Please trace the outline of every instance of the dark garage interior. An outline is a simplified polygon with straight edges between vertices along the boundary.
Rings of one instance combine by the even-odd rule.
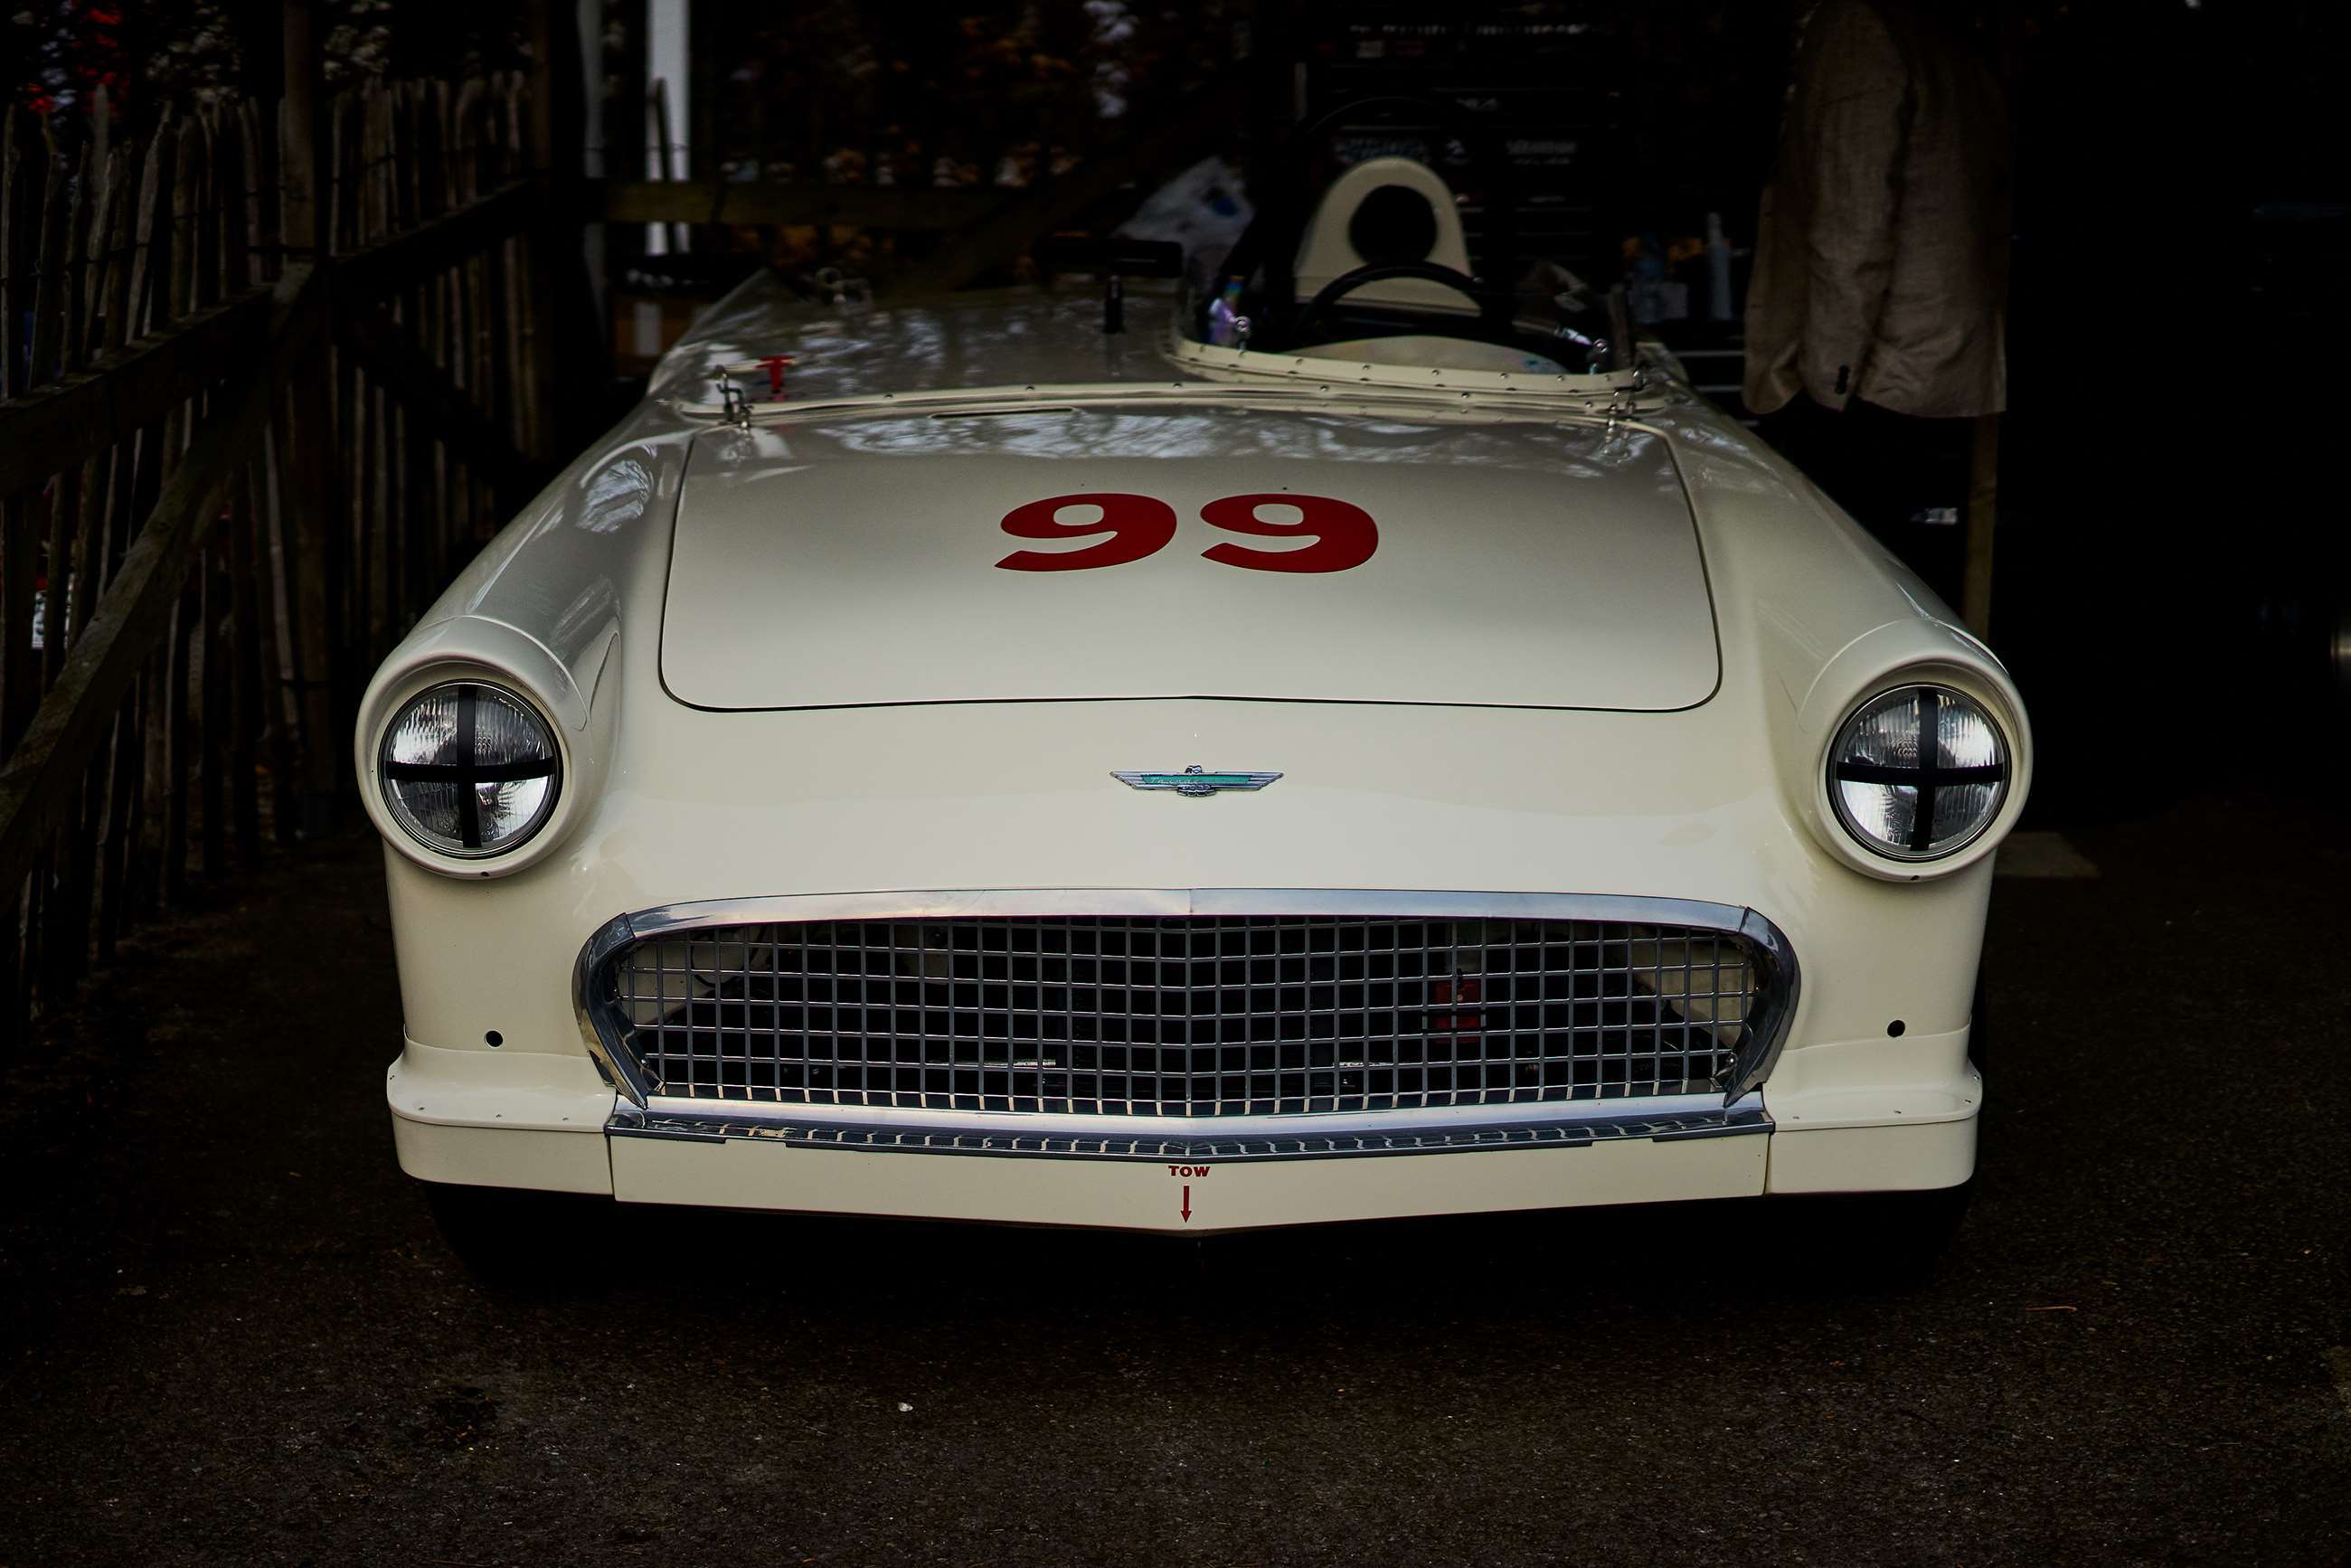
[[[21,1499],[0,1563],[1081,1563],[2351,1561],[2351,1096],[2324,1001],[2345,988],[2351,559],[2332,458],[2346,408],[2346,202],[2334,95],[2351,52],[2339,9],[2292,0],[1912,0],[928,5],[384,0],[40,2],[0,20],[0,876],[16,912],[0,952],[0,1167],[19,1197],[0,1220],[0,1447]],[[1144,1229],[520,1196],[485,1257],[396,1151],[382,1086],[434,920],[369,776],[381,667],[486,579],[484,547],[664,396],[712,425],[841,394],[820,351],[755,359],[699,413],[662,361],[747,279],[787,297],[816,345],[911,308],[1060,309],[1108,354],[1154,352],[1151,323],[1196,321],[1238,365],[1310,314],[1290,256],[1323,187],[1380,158],[1425,163],[1455,196],[1484,322],[1556,305],[1562,382],[1667,360],[1708,417],[1784,456],[1890,552],[1946,635],[1990,645],[2031,715],[2031,794],[1999,827],[1965,1054],[1984,1084],[1962,1219],[1912,1260],[1913,1191],[1440,1212],[1196,1233]],[[1825,274],[1879,241],[1839,219],[1792,238],[1799,166],[1850,175],[1867,150],[1823,131],[1870,94],[1915,131],[1963,78],[1988,105],[1907,214],[1998,170],[1987,317],[1932,289],[1896,303],[1955,321],[1936,352],[2001,366],[1990,405],[1905,408],[1882,349],[1854,392],[1805,380]],[[1396,792],[1492,791],[1515,764],[1409,724],[1386,743]],[[1772,244],[1816,311],[1773,377]],[[1420,1029],[1476,1041],[1475,981],[1435,980]],[[1908,39],[1898,85],[1823,40]],[[440,872],[487,848],[469,795]],[[1127,486],[1069,453],[1071,501]],[[859,765],[831,754],[777,768],[797,786]],[[631,1082],[589,1044],[607,1105],[623,1114]],[[913,815],[904,840],[954,839],[965,818]],[[1147,629],[1175,656],[1191,630],[1175,607]],[[1732,691],[1742,645],[1729,617],[1714,653]],[[1803,985],[1835,995],[1835,960],[1806,952]],[[1186,831],[1253,795],[1167,810]],[[807,462],[823,430],[766,448]]]

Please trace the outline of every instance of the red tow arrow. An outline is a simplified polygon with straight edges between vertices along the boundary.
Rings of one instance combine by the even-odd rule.
[[[1190,1188],[1187,1183],[1182,1189],[1182,1203],[1180,1212],[1183,1218],[1187,1224],[1192,1212],[1189,1198]]]

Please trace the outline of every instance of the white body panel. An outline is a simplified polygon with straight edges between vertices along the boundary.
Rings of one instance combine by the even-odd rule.
[[[784,430],[716,431],[697,442],[677,523],[662,653],[664,686],[682,702],[723,709],[1186,695],[1667,710],[1703,703],[1719,676],[1713,621],[1690,511],[1663,438],[1541,424],[1409,425],[1206,408],[1081,409],[1019,414],[879,417]],[[1236,541],[1276,558],[1301,541],[1238,540],[1201,519],[1220,497],[1328,496],[1376,517],[1376,549],[1359,566],[1323,574],[1240,569],[1203,559],[1203,552]],[[1016,552],[1054,559],[1086,542],[1008,538],[998,522],[1025,502],[1101,492],[1140,494],[1175,514],[1174,541],[1144,559],[1092,570],[1006,570],[998,562]],[[1099,503],[1065,507],[1067,525],[1099,521]]]
[[[426,1180],[611,1192],[622,1199],[1192,1229],[1479,1209],[1763,1193],[1932,1188],[1964,1180],[1981,1087],[1966,1059],[1991,853],[2022,804],[2031,737],[1998,662],[1863,534],[1731,422],[1677,391],[1619,427],[1613,460],[1647,477],[1594,480],[1588,463],[1606,425],[1580,414],[1356,393],[1319,412],[1251,413],[1245,396],[1216,416],[1227,457],[1019,449],[1039,430],[1067,432],[1066,416],[915,423],[886,407],[731,431],[655,399],[540,497],[388,660],[361,707],[362,765],[387,861],[409,1044],[389,1083],[403,1166]],[[1039,908],[1090,889],[1431,889],[1695,899],[1761,913],[1803,967],[1785,1047],[1762,1086],[1768,1135],[1273,1162],[1218,1167],[1179,1216],[1166,1199],[1186,1184],[1155,1164],[664,1141],[605,1135],[614,1092],[596,1075],[574,1004],[573,970],[584,944],[617,915],[716,899],[1034,889]],[[857,319],[780,314],[771,298],[743,293],[671,360],[655,391],[700,400],[696,367],[792,350],[792,397],[849,397],[858,364],[906,388],[1023,384],[1053,407],[1057,362],[1039,340],[1058,334],[1099,382],[1165,387],[1168,371],[1140,320],[1128,340],[1102,342],[1090,298]],[[486,862],[441,862],[392,828],[373,803],[374,737],[407,695],[455,673],[490,674],[538,700],[556,722],[567,781],[554,821],[517,854]],[[1856,701],[1918,671],[1991,707],[2017,757],[2008,807],[1972,847],[1928,868],[1875,860],[1827,816],[1822,762],[1832,732]],[[1380,517],[1394,580],[1218,568],[1201,559],[1200,500],[1282,484],[1354,500]],[[1193,526],[1151,559],[1021,580],[993,563],[1008,498],[1113,489],[1162,496]],[[1190,800],[1121,787],[1111,770],[1186,766],[1280,770],[1255,794]],[[1295,450],[1299,431],[1327,423],[1336,446],[1382,440],[1415,455],[1413,465],[1320,462]],[[1486,460],[1497,512],[1439,547],[1433,497],[1478,495]],[[1621,482],[1622,506],[1553,505],[1536,477],[1548,427],[1558,492]],[[904,526],[920,559],[860,551],[872,528]],[[1196,411],[1155,415],[1162,431],[1206,440]],[[1254,681],[1247,638],[1278,654]],[[813,513],[750,497],[824,499]],[[1243,597],[1245,615],[1211,602],[1218,588]]]
[[[624,1201],[714,1204],[727,1207],[1195,1232],[1382,1218],[1753,1196],[1763,1188],[1766,1139],[1715,1138],[1688,1144],[1623,1143],[1560,1150],[1506,1150],[1353,1159],[1304,1159],[1260,1165],[1118,1162],[799,1149],[744,1140],[707,1148],[635,1138],[613,1140],[613,1193]]]

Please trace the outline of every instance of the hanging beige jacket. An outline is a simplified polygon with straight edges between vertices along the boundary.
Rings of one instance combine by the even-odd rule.
[[[1759,414],[1776,411],[1801,391],[1825,406],[1842,409],[1852,395],[1898,413],[1940,418],[2000,413],[2006,394],[2004,341],[2011,214],[2009,131],[1997,82],[1965,37],[1909,0],[1822,0],[1805,23],[1775,168],[1764,192],[1747,310],[1746,403]]]

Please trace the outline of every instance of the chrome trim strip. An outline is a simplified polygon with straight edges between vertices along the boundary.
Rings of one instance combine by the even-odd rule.
[[[1793,950],[1782,931],[1769,919],[1751,908],[1742,910],[1736,930],[1755,949],[1765,982],[1758,988],[1762,1006],[1747,1020],[1748,1042],[1736,1060],[1724,1102],[1727,1107],[1761,1086],[1778,1060],[1791,1029],[1800,999],[1801,969]]]
[[[1499,1106],[1451,1108],[1485,1113],[1481,1119],[1435,1121],[1443,1112],[1414,1113],[1407,1125],[1390,1113],[1326,1117],[1180,1119],[1114,1117],[1057,1118],[1005,1113],[989,1116],[894,1111],[888,1121],[845,1122],[836,1114],[849,1107],[778,1106],[658,1100],[648,1111],[618,1106],[605,1129],[611,1135],[693,1142],[768,1141],[797,1148],[1134,1161],[1260,1161],[1584,1146],[1614,1141],[1671,1141],[1771,1133],[1774,1127],[1758,1095],[1725,1108],[1711,1093],[1578,1103],[1572,1107]],[[1124,1124],[1097,1131],[1030,1124],[1076,1122]],[[1569,1113],[1510,1116],[1506,1113],[1563,1110]],[[1200,1135],[1203,1124],[1232,1129]],[[1307,1124],[1354,1123],[1351,1129]],[[776,1113],[821,1113],[815,1117]]]
[[[1718,1095],[1708,1091],[1694,1094],[1629,1097],[1601,1101],[1558,1101],[1418,1107],[1405,1111],[1366,1111],[1255,1115],[1186,1116],[934,1110],[919,1108],[718,1100],[654,1094],[642,1109],[646,1119],[713,1120],[731,1124],[814,1124],[874,1130],[968,1133],[987,1137],[1024,1131],[1050,1136],[1095,1139],[1126,1135],[1173,1141],[1383,1133],[1404,1127],[1434,1133],[1686,1114],[1695,1108],[1726,1110]]]
[[[630,915],[621,915],[602,925],[584,945],[575,963],[573,980],[574,1009],[587,1050],[603,1076],[635,1107],[642,1109],[647,1105],[651,1086],[611,1019],[602,1016],[590,1001],[590,989],[597,969],[615,952],[636,939],[638,933]]]
[[[1498,893],[1423,890],[1204,888],[1198,889],[1062,889],[911,891],[757,896],[675,903],[615,917],[589,939],[574,967],[573,998],[588,1049],[618,1090],[639,1112],[648,1109],[652,1090],[615,1024],[592,1005],[590,987],[601,962],[627,943],[679,930],[706,926],[837,920],[1061,915],[1283,915],[1477,917],[1595,921],[1679,925],[1736,934],[1752,946],[1762,971],[1764,1005],[1747,1022],[1747,1040],[1719,1106],[1728,1112],[1763,1083],[1783,1047],[1798,1005],[1800,971],[1792,948],[1776,925],[1751,908],[1698,900],[1637,895]],[[1492,1113],[1508,1105],[1374,1113],[1381,1132],[1418,1132],[1441,1120],[1447,1109]],[[889,1118],[958,1118],[954,1130],[984,1134],[997,1131],[989,1113],[887,1111]],[[826,1125],[849,1122],[850,1106],[796,1106],[778,1109],[822,1113]],[[1132,1137],[1135,1117],[1103,1118]],[[688,1101],[696,1116],[707,1116],[712,1102]],[[751,1108],[729,1106],[730,1124]],[[1574,1108],[1584,1112],[1605,1103],[1578,1102]],[[1260,1132],[1267,1118],[1249,1118],[1250,1127]],[[1512,1124],[1530,1124],[1542,1118],[1519,1116]],[[1038,1119],[1021,1114],[1023,1126],[1035,1126]],[[1201,1123],[1186,1122],[1196,1136]]]
[[[1040,888],[1032,889],[941,890],[758,896],[670,904],[623,915],[637,939],[695,926],[862,919],[949,919],[960,916],[1278,915],[1568,919],[1685,925],[1742,934],[1750,911],[1736,905],[1669,897],[1411,890],[1211,888],[1187,889]]]

